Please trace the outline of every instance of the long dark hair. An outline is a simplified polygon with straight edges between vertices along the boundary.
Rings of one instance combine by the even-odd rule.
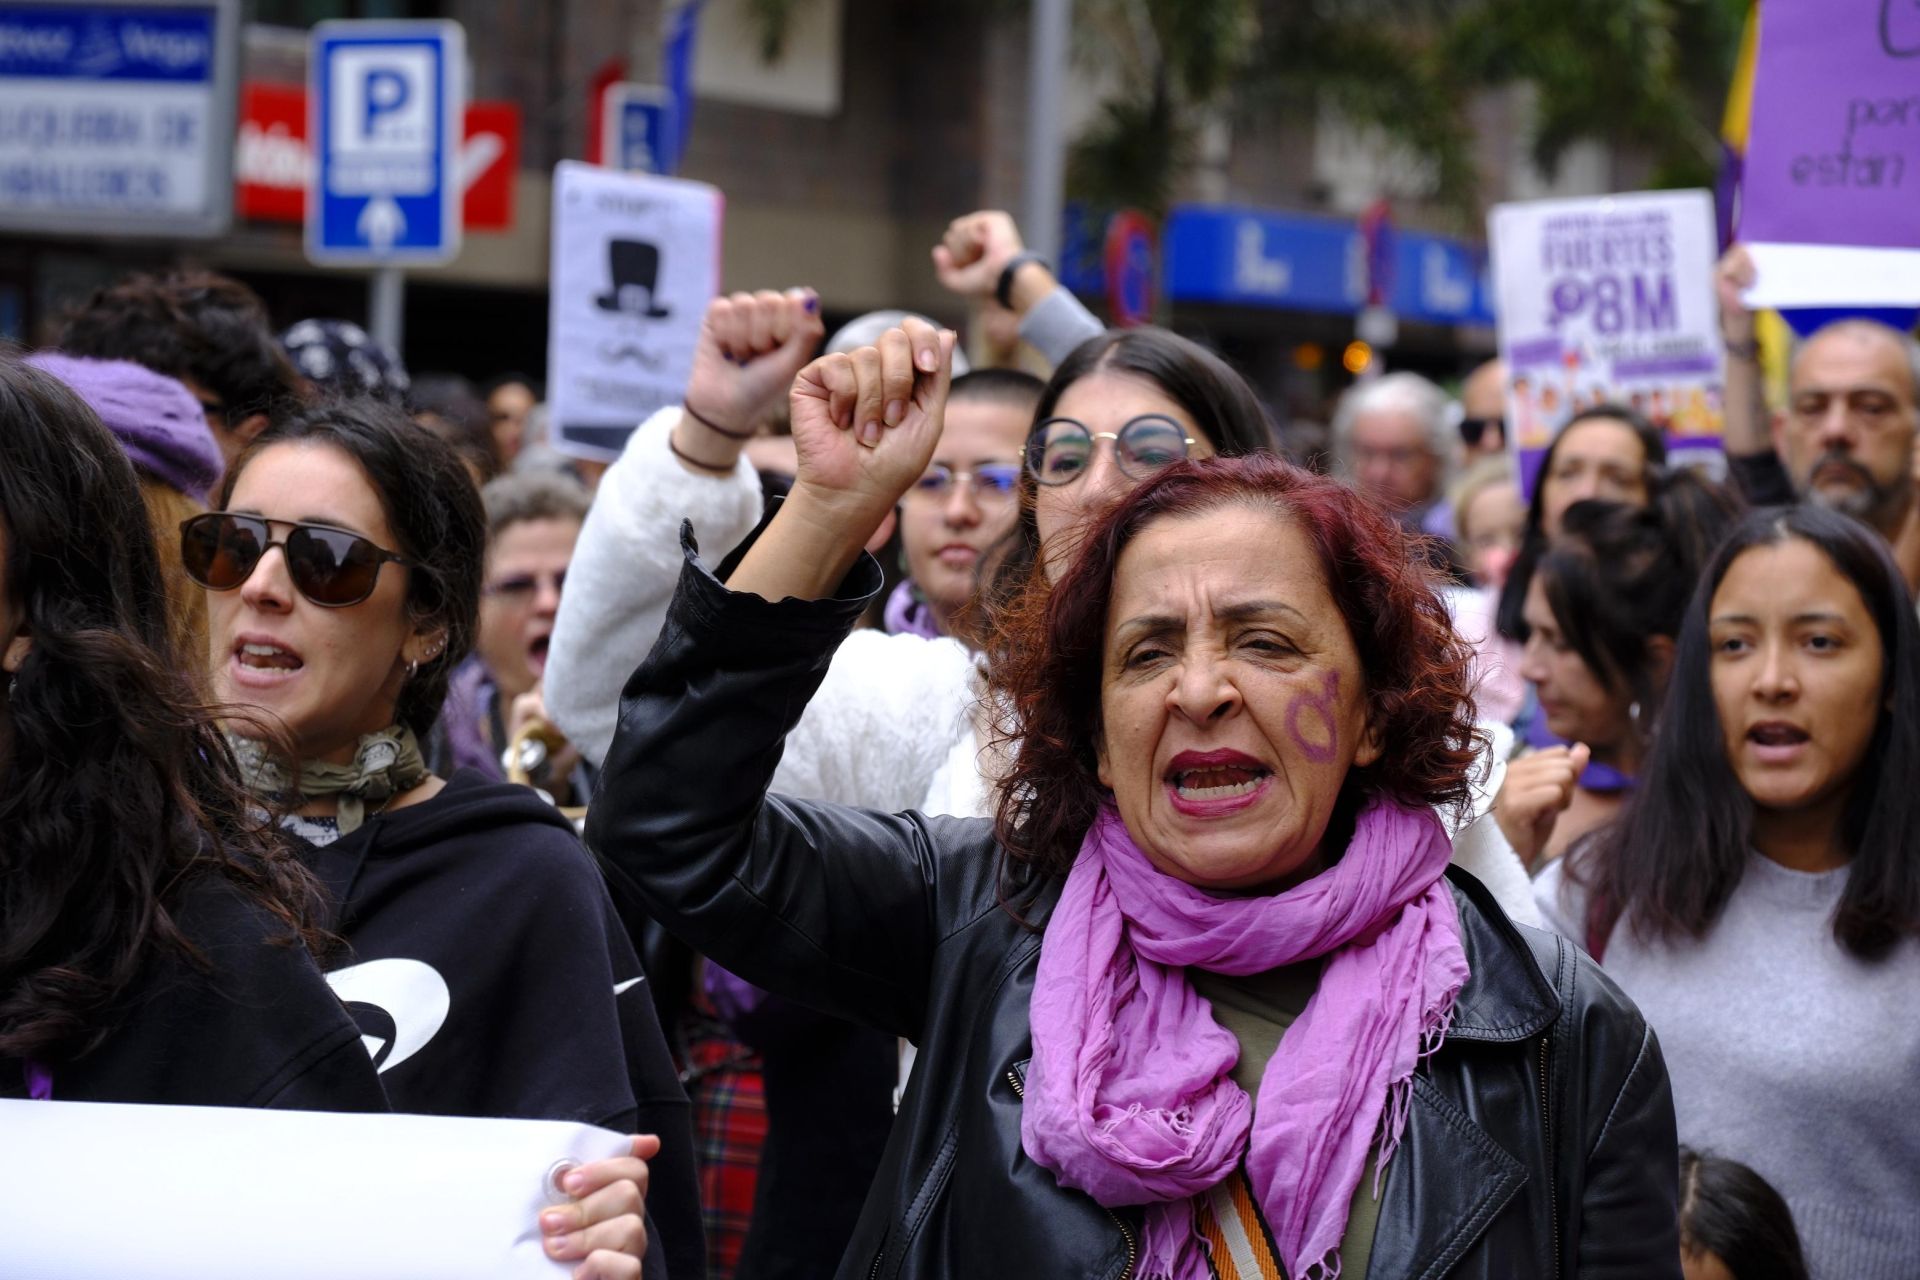
[[[1094,373],[1111,372],[1131,375],[1154,385],[1186,411],[1221,457],[1275,451],[1274,423],[1249,383],[1221,358],[1197,343],[1159,327],[1145,326],[1107,331],[1080,344],[1057,367],[1046,385],[1033,415],[1035,424],[1053,416],[1059,401],[1071,386]],[[985,558],[981,598],[988,616],[1014,603],[1034,574],[1039,558],[1040,540],[1035,515],[1036,483],[1024,469],[1020,483],[1020,514],[1013,532]]]
[[[485,511],[470,476],[452,447],[393,407],[366,397],[305,407],[274,421],[230,467],[215,497],[215,506],[225,509],[241,474],[262,450],[278,444],[318,442],[340,450],[361,467],[378,497],[401,554],[409,560],[406,606],[417,626],[445,628],[446,643],[437,656],[421,664],[400,692],[395,718],[424,739],[441,713],[451,672],[470,652],[475,638],[487,540]]]
[[[1833,924],[1836,939],[1853,954],[1869,960],[1884,955],[1903,937],[1920,936],[1920,860],[1913,845],[1920,826],[1920,799],[1913,781],[1920,776],[1920,628],[1904,581],[1879,535],[1850,518],[1809,505],[1753,512],[1738,525],[1709,563],[1687,608],[1665,706],[1642,777],[1618,821],[1569,853],[1568,875],[1590,893],[1589,935],[1604,939],[1622,919],[1644,937],[1666,939],[1705,937],[1741,878],[1752,847],[1754,806],[1727,759],[1723,729],[1711,686],[1709,620],[1712,599],[1733,561],[1750,549],[1801,540],[1818,549],[1859,592],[1876,624],[1884,654],[1883,709],[1843,817],[1841,839],[1853,858]]]
[[[1669,478],[1645,509],[1599,500],[1583,500],[1566,509],[1561,537],[1550,546],[1534,570],[1562,634],[1605,688],[1638,703],[1650,723],[1663,695],[1646,641],[1653,636],[1677,637],[1694,584],[1707,558],[1742,511],[1739,500],[1728,490],[1685,471]]]
[[[1413,553],[1419,540],[1350,486],[1297,467],[1273,454],[1194,461],[1175,465],[1136,488],[1091,531],[1073,565],[1053,588],[1035,576],[1015,609],[1004,615],[1006,653],[988,668],[993,704],[1002,709],[994,733],[1013,765],[998,785],[997,835],[1008,857],[1048,875],[1065,875],[1107,791],[1097,777],[1095,742],[1099,723],[1105,630],[1118,559],[1134,537],[1156,522],[1242,504],[1299,522],[1353,639],[1364,675],[1368,714],[1380,740],[1393,745],[1377,762],[1351,773],[1339,809],[1351,815],[1363,798],[1378,793],[1409,805],[1459,807],[1469,798],[1471,766],[1482,740],[1475,730],[1469,675],[1473,653],[1457,634],[1425,560]]]
[[[0,354],[0,521],[6,532],[6,592],[32,643],[4,704],[5,743],[0,748],[0,1022],[0,1057],[68,1061],[98,1046],[113,1028],[118,1002],[155,958],[169,951],[196,963],[203,959],[177,927],[174,913],[186,890],[205,876],[221,876],[287,926],[287,940],[320,943],[318,887],[252,810],[213,712],[199,702],[190,666],[204,657],[174,651],[160,566],[133,469],[116,438],[64,383]]]
[[[1535,480],[1520,547],[1499,598],[1495,617],[1498,633],[1511,640],[1524,641],[1527,631],[1524,619],[1524,601],[1534,571],[1547,550],[1548,540],[1544,528],[1544,495],[1560,444],[1572,428],[1587,421],[1601,419],[1621,422],[1629,427],[1641,442],[1647,462],[1649,492],[1654,493],[1664,476],[1666,445],[1662,432],[1643,416],[1626,405],[1606,404],[1576,413],[1550,443]]]
[[[1809,1270],[1789,1206],[1775,1188],[1750,1167],[1731,1160],[1682,1148],[1680,1155],[1680,1238],[1683,1255],[1712,1254],[1720,1260],[1734,1280],[1808,1280]]]

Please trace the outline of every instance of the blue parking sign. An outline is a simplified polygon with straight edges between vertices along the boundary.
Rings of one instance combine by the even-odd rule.
[[[455,257],[461,245],[461,191],[458,156],[466,100],[466,54],[463,28],[454,21],[323,21],[313,29],[309,66],[309,129],[315,168],[308,192],[305,226],[306,255],[318,264],[439,264]]]
[[[624,82],[611,85],[606,93],[602,135],[603,163],[607,167],[629,172],[671,175],[677,167],[675,152],[678,138],[675,101],[670,92],[656,86]]]

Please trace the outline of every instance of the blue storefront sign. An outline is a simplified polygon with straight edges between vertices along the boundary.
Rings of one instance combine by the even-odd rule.
[[[0,228],[68,233],[214,235],[226,229],[232,204],[231,170],[238,18],[237,0],[151,2],[10,4],[0,0]]]
[[[1176,303],[1356,314],[1366,304],[1368,283],[1367,243],[1355,221],[1244,207],[1187,205],[1174,208],[1163,230],[1161,288]],[[1441,325],[1493,325],[1485,250],[1478,245],[1433,234],[1398,229],[1385,243],[1391,258],[1386,306],[1402,319]],[[1077,292],[1099,293],[1103,283],[1070,252],[1063,253],[1063,281]]]
[[[1493,326],[1494,320],[1488,260],[1484,247],[1446,237],[1403,230],[1397,233],[1391,305],[1400,318],[1436,324]]]

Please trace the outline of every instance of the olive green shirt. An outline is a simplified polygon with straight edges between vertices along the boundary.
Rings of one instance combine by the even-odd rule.
[[[1302,1012],[1317,986],[1323,962],[1315,960],[1245,977],[1231,977],[1190,968],[1186,973],[1195,990],[1211,1004],[1215,1020],[1238,1040],[1241,1054],[1230,1076],[1257,1103],[1261,1078],[1285,1031]],[[1380,1207],[1373,1194],[1377,1155],[1376,1145],[1350,1201],[1348,1221],[1339,1252],[1342,1280],[1366,1280]]]

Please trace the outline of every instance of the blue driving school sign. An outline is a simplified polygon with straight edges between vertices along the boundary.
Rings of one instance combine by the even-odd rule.
[[[228,226],[232,204],[231,168],[238,37],[238,0],[120,0],[114,3],[75,3],[50,0],[23,4],[0,0],[0,228],[73,234],[216,236]]]
[[[453,21],[323,21],[313,29],[309,66],[309,133],[314,159],[314,175],[308,191],[305,230],[307,256],[317,263],[332,265],[422,265],[446,262],[460,251],[462,193],[457,163],[466,98],[466,55],[463,28]]]

